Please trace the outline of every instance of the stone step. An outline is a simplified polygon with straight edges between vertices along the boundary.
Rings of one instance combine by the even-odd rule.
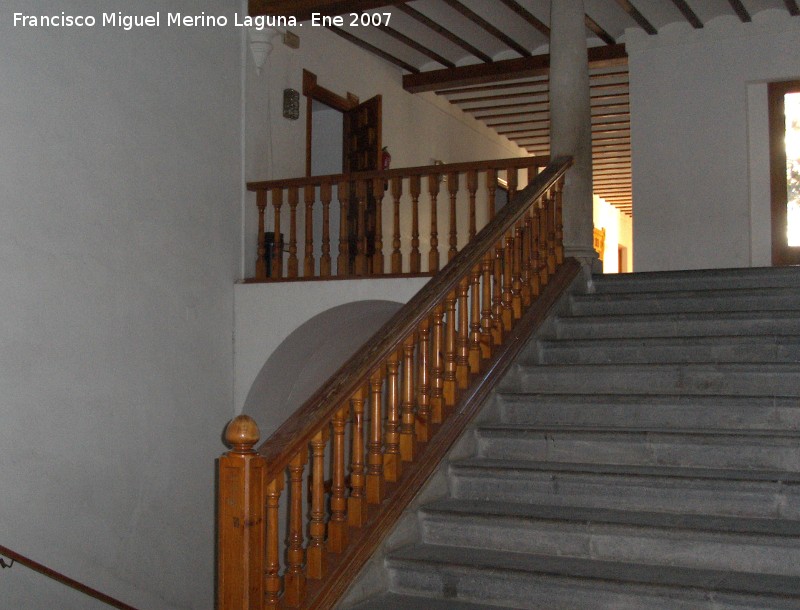
[[[725,363],[720,364],[643,364],[538,365],[534,366],[516,365],[515,372],[501,383],[500,391],[533,392],[614,393],[622,391],[638,394],[680,394],[687,393],[705,395],[715,394],[724,395],[800,396],[800,363]]]
[[[800,401],[795,397],[726,396],[627,394],[584,394],[498,393],[495,398],[499,411],[499,423],[549,426],[579,423],[584,426],[627,426],[634,422],[641,428],[692,428],[698,430],[766,430],[779,429],[796,432],[800,430]]]
[[[781,310],[776,311],[722,312],[664,313],[623,315],[563,316],[556,319],[556,338],[562,339],[641,338],[662,337],[682,337],[748,335],[800,335],[800,310]]]
[[[659,363],[760,362],[800,362],[800,336],[756,335],[757,336],[678,337],[626,338],[543,340],[531,343],[519,360],[522,364],[592,364]]]
[[[747,517],[800,519],[800,474],[782,471],[731,470],[674,467],[550,462],[537,462],[530,460],[499,460],[474,457],[449,463],[450,492],[453,498],[561,506],[577,506],[663,512],[679,512]]]
[[[475,604],[447,599],[438,599],[426,596],[414,596],[391,593],[387,593],[382,595],[376,596],[354,605],[340,606],[342,610],[459,610],[483,610],[487,607],[486,603]]]
[[[800,286],[793,287],[732,289],[699,291],[689,290],[614,293],[578,295],[571,296],[571,311],[577,315],[639,314],[687,312],[756,311],[800,309]]]
[[[593,277],[595,293],[600,294],[645,291],[694,291],[739,288],[791,288],[800,286],[800,267],[766,268],[722,269],[691,271],[650,272],[629,274],[610,274]]]
[[[425,595],[454,601],[485,604],[489,607],[565,609],[700,609],[796,609],[800,603],[800,581],[792,577],[607,561],[580,558],[505,552],[421,544],[402,548],[392,553],[386,560],[392,591],[399,594]]]
[[[422,542],[428,544],[486,549],[496,551],[513,550],[520,553],[549,554],[617,561],[800,576],[800,521],[725,517],[577,507],[504,503],[483,501],[446,499],[428,505],[419,511]]]
[[[674,429],[649,429],[602,427],[582,428],[574,425],[542,427],[495,424],[481,426],[475,432],[478,443],[478,455],[485,458],[580,463],[593,463],[735,469],[774,470],[800,472],[800,434],[786,431],[718,431]]]

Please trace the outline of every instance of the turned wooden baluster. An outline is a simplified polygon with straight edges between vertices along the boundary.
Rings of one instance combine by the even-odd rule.
[[[513,235],[512,248],[512,308],[514,319],[520,319],[522,312],[522,293],[521,270],[522,240],[522,225],[519,220],[511,230]]]
[[[370,402],[369,406],[370,418],[370,431],[368,447],[367,470],[366,480],[367,500],[369,504],[379,504],[384,500],[385,487],[384,464],[382,450],[383,445],[382,430],[382,407],[383,365],[370,376],[369,386],[370,390]]]
[[[443,384],[444,407],[451,408],[455,405],[456,399],[457,380],[456,347],[457,321],[456,314],[456,290],[449,293],[445,301],[446,320],[445,329],[445,346]]]
[[[348,539],[347,503],[345,481],[345,429],[349,404],[336,411],[332,419],[332,480],[330,504],[331,515],[328,525],[328,533],[327,548],[330,552],[341,553],[347,545]]]
[[[549,280],[548,262],[547,261],[548,256],[547,235],[547,219],[549,204],[549,199],[546,193],[540,201],[539,218],[539,264],[540,284],[542,287],[546,286]]]
[[[430,347],[430,322],[426,318],[419,327],[419,346],[417,379],[418,395],[417,399],[418,407],[415,423],[416,438],[422,442],[427,442],[429,438],[430,408],[430,359],[429,355]]]
[[[384,454],[384,478],[390,482],[396,482],[402,471],[402,465],[400,453],[400,407],[399,384],[399,352],[394,352],[387,358],[387,398],[386,419],[384,439],[385,443]]]
[[[539,201],[533,203],[531,214],[531,284],[531,292],[533,297],[538,296],[541,291],[540,262],[539,254],[540,250],[539,244],[540,234]]]
[[[304,188],[305,214],[305,246],[304,269],[304,277],[313,277],[315,273],[314,240],[313,223],[313,207],[316,197],[316,189],[314,185],[306,185]]]
[[[477,232],[476,223],[476,195],[478,187],[478,174],[477,170],[469,170],[467,173],[467,187],[469,195],[469,222],[468,237],[469,241],[473,240]]]
[[[355,275],[359,276],[363,276],[367,274],[367,246],[366,227],[367,187],[367,181],[363,179],[356,181],[357,209],[357,236],[355,268]]]
[[[553,187],[549,201],[548,216],[548,271],[550,275],[554,274],[556,269],[556,236],[555,217],[556,195],[555,187]]]
[[[290,462],[288,467],[290,484],[289,495],[289,525],[286,574],[284,576],[284,599],[287,606],[294,607],[300,607],[306,595],[306,578],[304,570],[303,499],[303,473],[308,457],[307,449],[303,448]]]
[[[283,488],[283,477],[281,476],[269,483],[266,488],[266,535],[264,593],[264,601],[267,608],[277,608],[280,601],[281,584],[280,569],[279,524],[279,507],[280,495]]]
[[[315,434],[311,441],[312,457],[311,505],[309,531],[309,542],[307,552],[307,577],[312,579],[319,580],[323,578],[327,570],[327,552],[325,545],[326,526],[325,522],[324,481],[324,460],[325,448],[329,434],[329,430],[327,426]]]
[[[265,209],[267,205],[267,194],[266,190],[259,190],[256,195],[258,212],[258,224],[256,272],[255,279],[262,280],[266,280],[267,276],[266,263],[266,247],[265,224]]]
[[[487,201],[487,223],[493,219],[495,214],[497,183],[497,170],[493,169],[488,169],[486,175]]]
[[[562,177],[555,185],[556,196],[555,197],[556,237],[556,261],[558,265],[563,264],[564,260],[563,231],[563,201],[562,196],[564,183],[564,179]]]
[[[432,324],[433,330],[432,334],[431,379],[431,423],[440,424],[443,422],[443,416],[444,396],[443,392],[444,384],[443,380],[444,376],[444,329],[443,325],[444,311],[443,305],[439,304],[434,308],[434,312],[432,316]]]
[[[385,181],[383,178],[375,178],[373,181],[373,190],[375,201],[375,232],[374,253],[372,263],[372,275],[382,275],[384,271],[383,236],[382,231],[382,206],[385,190],[384,191]]]
[[[505,244],[503,251],[503,281],[502,304],[502,320],[504,331],[510,331],[514,315],[513,308],[513,297],[512,293],[513,275],[513,228],[506,233],[504,240]]]
[[[281,234],[281,210],[283,202],[283,188],[276,187],[272,189],[271,194],[272,203],[274,210],[274,238],[271,274],[272,278],[281,278],[283,271],[283,246]]]
[[[507,172],[508,192],[508,202],[510,203],[518,191],[518,172],[517,168],[508,168]]]
[[[465,276],[459,284],[457,291],[458,321],[456,344],[456,380],[458,389],[462,390],[468,387],[470,371],[469,362],[469,276]]]
[[[393,213],[393,249],[391,257],[391,273],[396,274],[402,273],[401,233],[400,224],[400,206],[402,194],[402,177],[397,176],[392,178],[391,184],[392,196],[394,204]]]
[[[323,213],[322,238],[320,264],[320,277],[329,277],[331,273],[330,236],[330,205],[332,197],[332,186],[330,182],[323,182],[320,187],[320,196]]]
[[[290,209],[290,226],[289,253],[287,265],[287,276],[294,279],[298,276],[299,264],[297,253],[297,208],[299,200],[299,194],[298,187],[290,187],[288,193],[288,198]]]
[[[481,345],[481,265],[477,265],[473,268],[470,280],[470,292],[471,302],[469,343],[468,347],[469,351],[469,369],[472,374],[480,373],[482,356]]]
[[[409,188],[412,201],[412,224],[410,260],[410,273],[421,273],[421,259],[419,233],[419,199],[421,191],[421,177],[418,175],[412,175],[409,179]]]
[[[415,457],[416,440],[415,411],[414,358],[416,343],[416,335],[411,335],[403,342],[402,401],[400,411],[401,422],[400,431],[400,453],[402,461],[413,461]]]
[[[528,166],[527,171],[527,175],[528,183],[532,182],[538,174],[538,166],[534,165],[532,166]]]
[[[352,429],[351,468],[351,491],[348,501],[347,515],[349,527],[361,527],[366,520],[367,512],[366,489],[364,455],[364,423],[365,389],[359,389],[350,400],[353,417]]]
[[[522,226],[522,246],[521,250],[522,256],[521,262],[522,300],[523,307],[528,307],[532,304],[531,283],[532,274],[531,267],[531,256],[532,224],[529,208],[520,222]]]
[[[481,332],[480,345],[482,358],[487,359],[492,355],[494,341],[492,334],[493,325],[492,306],[492,272],[494,259],[491,250],[486,253],[481,264],[482,274],[482,299],[481,322]]]
[[[492,333],[495,345],[501,345],[503,340],[504,331],[503,322],[503,302],[502,297],[503,263],[504,258],[503,245],[503,240],[502,237],[495,248],[493,271],[493,293],[492,298],[493,320]]]
[[[440,174],[433,174],[428,176],[428,185],[430,197],[430,241],[429,264],[428,268],[429,272],[437,272],[439,268],[438,231],[438,222],[437,218],[438,212],[438,205],[437,200],[439,192],[439,188]]]
[[[349,248],[348,225],[348,213],[350,193],[349,181],[340,181],[338,184],[338,196],[340,211],[339,245],[337,261],[337,276],[345,276],[349,274]]]
[[[448,176],[448,189],[450,206],[449,207],[449,240],[448,263],[458,252],[457,217],[457,196],[459,188],[459,176],[458,172],[450,172]]]

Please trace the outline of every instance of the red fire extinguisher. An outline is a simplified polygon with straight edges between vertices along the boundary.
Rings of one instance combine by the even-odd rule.
[[[381,162],[382,166],[382,170],[389,170],[391,161],[391,156],[388,150],[388,147],[384,146],[382,149]]]

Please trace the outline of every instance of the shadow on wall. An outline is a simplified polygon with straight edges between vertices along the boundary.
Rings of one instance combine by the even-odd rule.
[[[249,391],[242,411],[255,419],[260,428],[262,441],[267,438],[296,410],[401,307],[402,303],[380,300],[370,300],[344,304],[325,311],[310,319],[288,336],[272,354],[261,369]]]

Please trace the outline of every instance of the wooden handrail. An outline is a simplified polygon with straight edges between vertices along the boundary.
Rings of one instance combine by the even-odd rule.
[[[13,560],[13,561],[21,564],[48,577],[115,608],[122,610],[137,610],[136,608],[114,598],[64,575],[4,546],[0,545],[0,554]]]
[[[219,610],[332,606],[374,549],[477,409],[475,399],[488,392],[532,326],[531,318],[539,321],[580,267],[573,260],[564,266],[561,213],[561,189],[571,159],[556,159],[491,220],[451,261],[257,450],[258,432],[255,422],[243,415],[231,421],[225,437],[233,449],[219,459]],[[289,496],[286,554],[278,537],[279,503]],[[344,446],[349,423],[352,446],[348,496]],[[309,521],[303,518],[303,472],[309,473]],[[330,488],[324,486],[326,462],[332,471]],[[329,460],[324,459],[330,442]],[[287,562],[281,571],[281,557]]]
[[[535,165],[540,166],[546,166],[550,160],[549,156],[533,156],[529,157],[517,157],[469,162],[416,166],[375,171],[355,172],[348,174],[329,174],[316,176],[260,181],[252,181],[247,183],[247,190],[253,192],[271,189],[277,187],[302,187],[310,184],[318,186],[325,183],[336,184],[343,180],[367,179],[380,178],[389,179],[394,177],[421,176],[436,174],[444,175],[453,172],[463,173],[470,170],[483,171],[490,169],[501,170],[512,168],[520,169]]]
[[[549,157],[516,157],[503,159],[412,167],[388,170],[325,175],[247,183],[247,189],[255,193],[258,218],[255,276],[245,281],[312,280],[340,277],[366,277],[405,274],[436,273],[442,264],[450,260],[476,233],[479,217],[481,226],[493,218],[498,184],[507,184],[509,199],[518,187],[520,170],[526,171],[528,181],[547,164]],[[273,237],[271,246],[264,231],[271,220]],[[427,257],[419,250],[428,247]]]

